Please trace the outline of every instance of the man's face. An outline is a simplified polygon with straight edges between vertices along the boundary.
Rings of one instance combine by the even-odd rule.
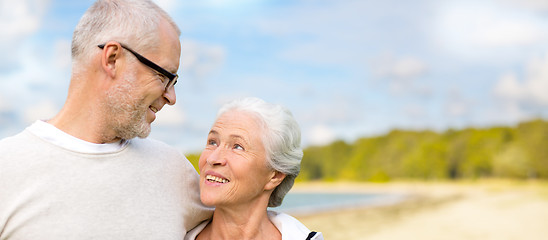
[[[134,87],[137,77],[135,72],[124,76],[123,83],[112,89],[107,94],[106,104],[109,110],[108,115],[113,117],[110,120],[110,127],[115,133],[118,138],[127,139],[131,139],[135,137],[145,138],[150,134],[151,128],[150,123],[147,119],[147,106],[142,98],[137,93],[137,89],[135,85]]]
[[[110,119],[108,120],[117,138],[128,139],[139,137],[143,138],[149,136],[151,129],[151,123],[156,119],[156,112],[160,111],[165,104],[173,105],[176,101],[176,96],[174,88],[165,89],[165,80],[163,76],[149,67],[141,63],[130,53],[126,52],[125,56],[128,60],[128,66],[123,73],[122,79],[117,86],[111,89],[108,93],[106,102],[108,105]],[[162,21],[158,30],[159,38],[157,48],[140,52],[140,54],[161,67],[173,73],[176,73],[179,65],[180,51],[180,42],[177,34],[166,21]]]

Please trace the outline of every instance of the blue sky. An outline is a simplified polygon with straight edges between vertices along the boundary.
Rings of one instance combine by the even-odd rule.
[[[178,100],[176,105],[162,109],[153,125],[152,137],[172,144],[185,152],[200,152],[219,106],[233,98],[254,96],[287,106],[301,125],[304,146],[325,144],[337,139],[352,142],[358,138],[384,134],[395,128],[415,130],[429,129],[443,131],[450,128],[483,127],[512,124],[536,117],[548,118],[548,2],[537,0],[492,0],[478,1],[456,0],[388,0],[384,1],[356,0],[283,0],[279,1],[223,0],[163,0],[156,2],[170,13],[182,30],[182,51],[179,82],[176,86]],[[0,0],[0,138],[12,135],[22,130],[37,119],[48,119],[55,115],[64,102],[70,77],[70,43],[73,29],[80,17],[93,1],[20,0],[16,1]]]

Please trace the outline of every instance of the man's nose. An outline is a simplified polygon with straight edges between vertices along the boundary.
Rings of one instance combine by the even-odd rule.
[[[168,105],[174,105],[176,102],[176,94],[175,89],[173,86],[164,91],[163,96],[166,100]]]

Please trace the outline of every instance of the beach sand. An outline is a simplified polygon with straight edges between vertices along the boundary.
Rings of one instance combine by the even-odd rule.
[[[516,182],[500,181],[483,181],[462,183],[398,183],[376,184],[338,183],[297,183],[292,191],[314,191],[384,193],[403,193],[409,195],[406,200],[393,205],[334,210],[307,215],[293,215],[312,230],[321,231],[326,240],[352,239],[391,240],[395,239],[446,240],[473,240],[477,239],[488,240],[507,240],[514,239],[543,240],[548,239],[548,182]]]

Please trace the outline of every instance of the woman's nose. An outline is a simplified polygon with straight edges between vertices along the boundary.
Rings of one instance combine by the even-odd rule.
[[[207,158],[206,160],[209,165],[213,166],[218,165],[222,166],[226,165],[226,150],[220,147],[217,147]]]

